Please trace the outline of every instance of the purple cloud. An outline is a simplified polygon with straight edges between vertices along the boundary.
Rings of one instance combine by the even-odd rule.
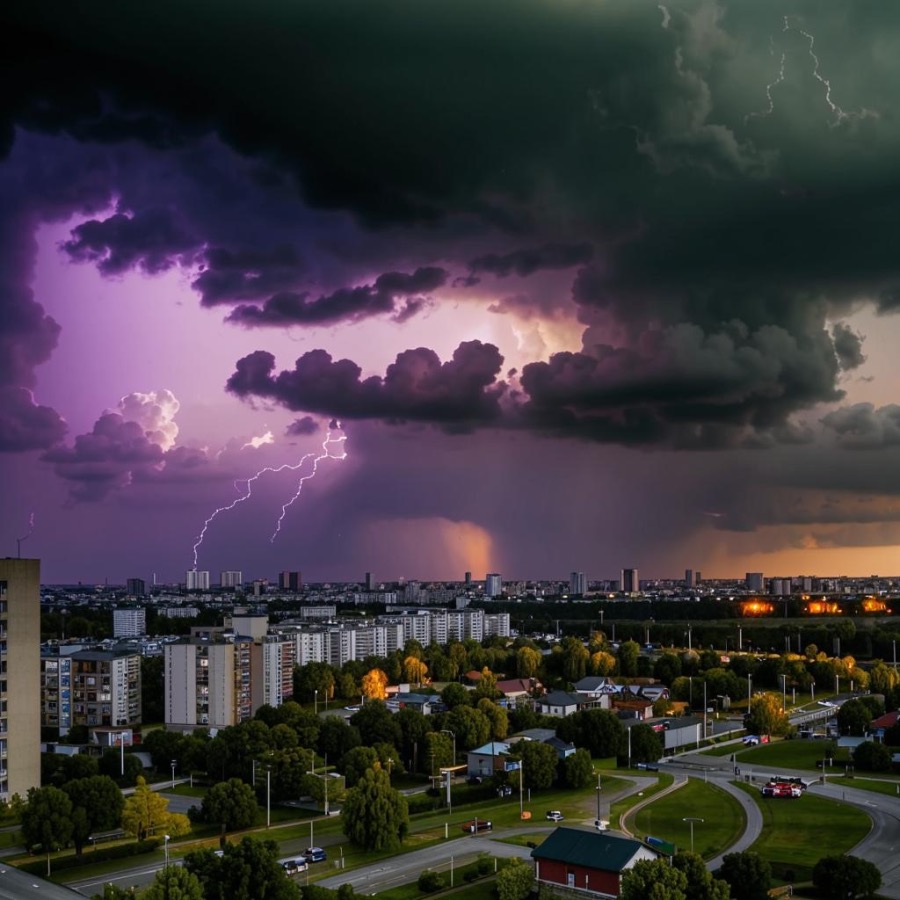
[[[309,416],[305,416],[296,420],[288,425],[285,432],[286,436],[306,436],[316,433],[319,429],[319,425],[317,421]]]
[[[396,321],[404,321],[423,308],[420,296],[430,293],[446,283],[448,274],[444,269],[436,267],[423,267],[410,274],[391,272],[380,275],[373,284],[340,289],[331,294],[311,299],[308,293],[284,292],[270,297],[262,306],[240,305],[227,317],[227,321],[251,327],[330,324],[341,321],[355,322],[378,314],[393,313]],[[400,297],[415,297],[415,300],[397,303]]]
[[[592,245],[586,242],[579,243],[547,243],[542,246],[515,251],[505,254],[487,254],[474,259],[468,264],[472,273],[480,272],[491,274],[502,278],[514,273],[520,277],[527,277],[542,269],[559,270],[586,264],[592,260],[594,253]],[[463,281],[464,286],[478,283],[478,278]]]
[[[360,366],[348,359],[334,361],[324,349],[308,352],[298,359],[293,370],[275,374],[275,359],[269,352],[257,351],[239,360],[226,386],[229,391],[243,398],[259,397],[275,401],[291,410],[302,410],[352,419],[382,419],[391,423],[414,421],[434,423],[450,430],[465,430],[499,420],[501,413],[499,401],[506,389],[505,383],[496,381],[504,359],[494,345],[472,341],[460,344],[449,361],[442,363],[433,349],[421,348],[401,352],[387,370],[385,376],[362,379]]]

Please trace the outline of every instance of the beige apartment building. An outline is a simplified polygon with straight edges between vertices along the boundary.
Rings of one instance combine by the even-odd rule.
[[[16,794],[24,798],[30,788],[40,786],[40,561],[31,559],[0,559],[0,799],[7,800]]]

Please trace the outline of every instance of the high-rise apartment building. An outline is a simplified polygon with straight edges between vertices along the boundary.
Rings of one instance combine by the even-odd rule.
[[[0,799],[7,801],[16,794],[24,798],[31,787],[40,787],[40,562],[32,559],[0,559]]]
[[[585,573],[573,571],[570,576],[570,593],[574,595],[584,595],[587,591],[587,585]]]
[[[690,588],[694,586],[694,574],[692,569],[685,569],[684,584],[685,587]]]
[[[144,580],[139,578],[129,578],[126,582],[126,593],[132,596],[144,596],[146,593],[146,584]]]
[[[165,722],[167,727],[188,729],[199,726],[222,728],[249,719],[252,713],[250,650],[252,642],[248,637],[231,640],[192,637],[166,645],[164,653],[165,705]]]
[[[374,591],[374,580],[373,576],[371,572],[366,572],[364,582],[366,591]]]
[[[746,586],[748,591],[758,593],[764,592],[764,577],[762,572],[747,572],[745,578]]]
[[[302,591],[302,573],[299,571],[284,571],[279,574],[279,589],[283,591],[288,591],[296,593]]]
[[[210,575],[209,571],[200,571],[193,569],[187,571],[185,583],[187,591],[196,590],[208,591],[210,587]]]
[[[622,593],[637,593],[640,591],[639,582],[639,574],[638,569],[634,568],[621,569],[621,589]]]
[[[131,726],[140,724],[142,720],[141,669],[141,658],[139,653],[92,650],[87,650],[71,654],[71,725],[100,726]]]
[[[122,637],[137,637],[146,634],[146,610],[142,608],[119,608],[113,610],[113,636],[117,638]]]
[[[501,595],[502,591],[502,578],[500,573],[487,573],[485,581],[485,590],[484,592],[486,597],[496,597]]]
[[[220,585],[222,589],[237,589],[243,587],[242,571],[232,570],[230,571],[222,571],[220,574]]]

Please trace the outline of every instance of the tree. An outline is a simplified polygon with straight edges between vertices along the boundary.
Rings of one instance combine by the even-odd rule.
[[[349,720],[351,725],[358,729],[363,744],[371,746],[377,743],[384,742],[398,744],[402,736],[399,726],[394,719],[393,715],[382,701],[373,700],[368,702],[358,711],[353,714]]]
[[[93,894],[91,900],[133,900],[133,895],[131,890],[119,887],[111,883],[108,883],[104,886],[102,894]]]
[[[351,750],[341,758],[340,768],[345,778],[346,784],[350,787],[355,786],[363,776],[366,770],[372,767],[378,760],[378,754],[373,747],[360,746]]]
[[[204,900],[204,895],[201,883],[196,875],[181,866],[169,866],[157,872],[153,882],[146,891],[142,893],[142,900]]]
[[[331,666],[323,662],[309,662],[302,666],[295,666],[293,677],[293,695],[299,702],[308,703],[313,703],[316,698],[323,701],[334,695],[335,673]]]
[[[518,649],[516,653],[516,671],[520,678],[531,678],[536,676],[540,668],[542,657],[540,651],[534,648],[527,646],[523,646]]]
[[[782,697],[772,693],[760,693],[753,697],[750,706],[750,711],[747,726],[748,731],[762,735],[776,735],[786,733],[790,726],[788,718],[782,708]]]
[[[227,831],[249,828],[255,823],[258,809],[255,795],[251,786],[246,784],[239,779],[235,778],[215,784],[207,793],[202,802],[201,813],[203,820],[208,823],[222,824]]]
[[[115,779],[126,786],[133,786],[143,771],[143,765],[139,757],[131,753],[127,753],[122,756],[120,748],[107,749],[99,760],[99,774]],[[121,773],[124,766],[124,775]]]
[[[122,815],[122,826],[124,830],[141,840],[157,832],[170,834],[174,836],[183,833],[185,829],[186,816],[168,813],[168,800],[151,790],[143,777],[139,777],[133,794],[125,800]]]
[[[771,866],[757,852],[745,851],[726,854],[723,858],[723,863],[715,875],[729,883],[734,900],[765,900],[771,885]]]
[[[481,671],[481,676],[477,683],[473,692],[477,701],[483,698],[493,700],[501,695],[497,688],[497,676],[487,667],[483,667]]]
[[[361,683],[361,688],[363,696],[371,700],[385,700],[387,695],[386,688],[388,684],[388,676],[384,671],[378,668],[374,668],[367,672],[363,677]]]
[[[323,719],[319,730],[317,747],[321,756],[328,756],[335,760],[340,758],[352,749],[360,745],[362,741],[359,729],[349,724],[340,716],[328,716]]]
[[[497,875],[496,884],[497,897],[501,900],[523,900],[530,894],[534,881],[533,869],[522,860],[517,858],[511,858],[503,867]]]
[[[557,757],[555,749],[550,745],[535,741],[521,741],[518,745],[524,768],[524,784],[526,788],[543,789],[549,788],[553,784],[557,770]]]
[[[410,655],[405,658],[403,662],[403,670],[405,679],[412,684],[419,686],[427,675],[428,668],[424,661],[416,656]]]
[[[490,739],[491,731],[491,722],[484,713],[477,709],[467,706],[458,706],[447,714],[445,718],[445,726],[456,735],[457,746],[463,749],[470,750],[482,745]]]
[[[881,743],[866,741],[858,746],[853,753],[853,760],[856,767],[861,770],[876,772],[887,772],[892,770],[892,755],[888,747]]]
[[[373,768],[367,769],[359,783],[348,791],[341,812],[343,833],[353,842],[367,851],[395,850],[399,848],[408,830],[409,819],[407,799],[391,787],[387,774],[378,764]]]
[[[637,673],[637,663],[640,649],[638,644],[633,639],[620,644],[617,654],[618,666],[618,670],[621,675],[628,677],[634,677]]]
[[[279,845],[273,840],[256,840],[245,836],[238,844],[226,844],[219,858],[210,850],[197,851],[189,854],[184,858],[184,868],[199,878],[202,885],[204,900],[286,900],[298,900],[300,893],[279,863]]]
[[[402,737],[398,747],[405,761],[409,763],[410,770],[414,767],[413,759],[416,754],[424,751],[425,743],[425,737],[432,728],[429,718],[417,710],[407,707],[398,711],[395,715],[395,720],[401,731]]]
[[[667,686],[671,686],[673,682],[676,678],[681,676],[682,670],[682,662],[680,657],[674,653],[664,653],[654,662],[654,677]]]
[[[441,700],[447,707],[449,711],[461,705],[471,705],[472,693],[462,685],[456,682],[451,682],[441,691]]]
[[[662,745],[658,735],[651,726],[644,724],[633,725],[629,730],[631,735],[630,744],[630,756],[632,763],[639,763],[656,762],[662,755]],[[622,753],[620,754],[623,758],[628,756],[628,735],[626,734],[622,747]]]
[[[28,791],[27,805],[22,815],[21,830],[27,848],[39,844],[48,855],[48,871],[49,869],[49,853],[53,850],[67,846],[72,836],[72,803],[67,794],[56,787],[50,786],[42,788],[33,788]]]
[[[617,663],[616,657],[607,651],[603,650],[598,650],[591,655],[590,661],[592,674],[600,676],[609,676],[615,674]]]
[[[490,737],[495,740],[503,740],[507,735],[509,731],[509,723],[507,711],[488,698],[483,698],[478,701],[477,708],[480,711],[487,717],[490,723]]]
[[[441,767],[452,765],[456,762],[453,758],[453,745],[452,738],[448,735],[436,732],[429,732],[426,736],[424,750],[420,757],[421,761],[421,769],[431,775],[437,775]]]
[[[572,754],[561,761],[560,766],[563,781],[568,787],[576,789],[585,788],[593,782],[595,774],[590,754],[587,750],[580,748]]]
[[[640,860],[630,869],[622,874],[620,900],[687,900],[687,876],[664,859]]]
[[[590,654],[580,639],[570,635],[562,640],[560,647],[562,668],[561,674],[568,682],[576,682],[585,677],[590,659]]]
[[[64,792],[69,796],[74,810],[84,809],[84,822],[76,821],[73,836],[76,852],[80,854],[85,840],[91,833],[114,830],[120,826],[124,800],[120,789],[112,779],[106,776],[98,775],[92,777],[72,780],[63,786]]]
[[[860,736],[864,735],[872,719],[872,713],[868,706],[858,699],[851,699],[842,704],[837,713],[837,722],[841,734],[846,735]]]
[[[817,862],[813,869],[812,882],[825,900],[842,900],[859,897],[872,898],[882,883],[882,877],[877,867],[871,862],[847,855],[825,856]]]
[[[714,878],[712,874],[707,870],[703,859],[700,855],[690,852],[679,852],[672,859],[672,866],[684,873],[687,879],[687,896],[692,900],[730,900],[730,886],[726,881]]]
[[[608,710],[593,709],[580,711],[562,719],[557,727],[557,737],[586,749],[595,758],[610,758],[618,754],[621,741],[625,733],[622,723],[615,714]]]

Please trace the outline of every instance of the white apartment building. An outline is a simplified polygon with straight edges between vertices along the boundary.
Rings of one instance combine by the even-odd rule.
[[[224,589],[237,589],[243,587],[243,579],[241,571],[233,570],[228,571],[222,571],[220,574],[220,586]]]
[[[502,591],[502,578],[500,573],[487,573],[485,581],[485,590],[484,592],[486,597],[496,597],[501,595]]]
[[[144,608],[118,608],[113,610],[113,637],[138,637],[146,634],[146,612]]]
[[[208,591],[210,588],[210,575],[209,571],[200,571],[193,569],[186,572],[185,586],[188,591],[197,590],[204,590]]]

